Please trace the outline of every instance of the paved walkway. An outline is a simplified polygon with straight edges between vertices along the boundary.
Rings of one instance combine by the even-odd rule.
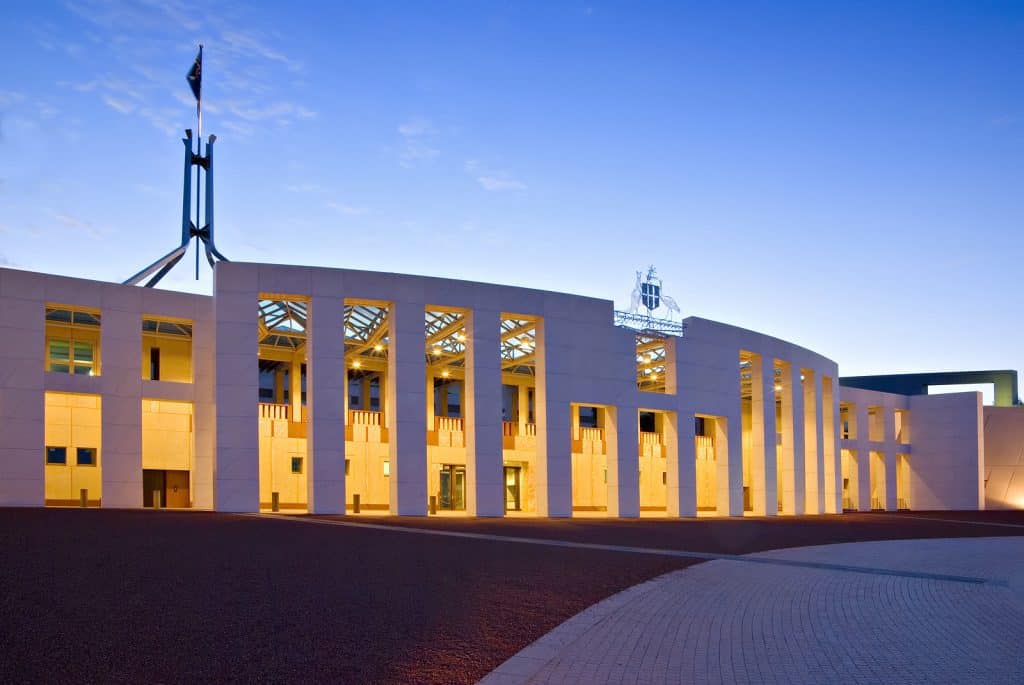
[[[1024,536],[850,543],[764,552],[741,559],[718,559],[660,577],[624,591],[585,610],[521,651],[480,682],[485,685],[524,683],[1009,683],[1024,683]]]

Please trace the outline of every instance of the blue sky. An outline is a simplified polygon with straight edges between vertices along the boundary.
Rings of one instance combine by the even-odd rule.
[[[653,263],[684,312],[733,323],[799,342],[839,361],[844,374],[1024,366],[1021,257],[1024,249],[1024,3],[499,3],[247,3],[72,0],[7,3],[0,19],[8,55],[0,64],[0,264],[118,282],[174,246],[180,219],[181,129],[194,126],[194,107],[184,78],[199,42],[205,43],[204,132],[217,134],[217,234],[228,258],[420,273],[570,291],[628,303],[634,271]],[[190,257],[163,281],[169,288],[209,291],[209,275],[193,282]]]

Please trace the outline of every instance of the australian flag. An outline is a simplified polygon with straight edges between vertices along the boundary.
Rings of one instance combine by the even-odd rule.
[[[192,91],[197,101],[201,101],[202,57],[202,47],[201,45],[199,51],[192,66],[187,74],[187,80]]]

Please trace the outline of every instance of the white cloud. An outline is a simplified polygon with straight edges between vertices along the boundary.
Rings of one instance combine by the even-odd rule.
[[[506,171],[485,170],[478,160],[470,159],[463,164],[467,173],[474,177],[480,186],[489,192],[512,191],[523,191],[527,189],[527,184],[513,177]]]
[[[519,191],[526,190],[527,186],[522,182],[515,179],[489,175],[482,175],[477,177],[478,182],[486,191]]]
[[[414,137],[420,137],[428,135],[435,135],[437,131],[429,120],[422,117],[414,117],[399,125],[397,129],[399,134],[407,138]]]
[[[19,92],[9,91],[0,91],[0,107],[6,107],[23,102],[25,100],[25,96]]]
[[[317,183],[301,183],[299,184],[288,184],[285,188],[288,192],[301,193],[316,193],[323,192],[325,189]]]
[[[328,201],[326,204],[327,207],[345,215],[352,216],[369,214],[368,208],[359,207],[355,207],[332,201]]]
[[[419,162],[424,162],[437,158],[440,154],[440,149],[433,144],[433,140],[437,135],[437,130],[430,120],[419,116],[415,116],[398,125],[397,131],[404,140],[399,156],[399,163],[404,168],[412,168]]]
[[[54,219],[63,226],[74,231],[79,231],[87,234],[92,237],[100,237],[101,233],[89,222],[63,212],[52,212]]]
[[[400,156],[400,165],[406,168],[411,168],[418,162],[431,160],[437,158],[440,154],[440,150],[430,146],[409,141],[404,148]]]
[[[280,52],[270,47],[250,32],[235,30],[226,31],[221,35],[221,39],[228,48],[239,54],[252,57],[259,57],[270,61],[279,62],[294,71],[300,70],[302,66],[300,62],[291,59]]]
[[[104,103],[113,109],[123,114],[131,114],[136,108],[133,103],[122,100],[120,100],[108,95],[103,95],[102,100]]]
[[[316,112],[295,103],[281,101],[261,107],[253,107],[238,103],[227,103],[228,110],[237,116],[247,121],[257,122],[269,120],[286,121],[294,118],[303,119],[310,119],[316,117]]]

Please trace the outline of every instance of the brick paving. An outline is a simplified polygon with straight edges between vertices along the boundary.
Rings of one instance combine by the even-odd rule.
[[[593,615],[583,610],[629,588],[635,593],[648,580],[716,556],[838,541],[965,536],[1024,536],[1024,513],[954,512],[955,521],[921,511],[919,519],[887,514],[732,520],[508,520],[291,517],[287,520],[203,512],[0,508],[0,682],[241,682],[472,683],[563,622]],[[403,532],[348,526],[352,522],[404,528]],[[815,561],[806,559],[795,572],[813,574]],[[590,665],[587,680],[600,679],[596,664]],[[756,574],[765,571],[755,563],[744,563]]]
[[[852,543],[773,551],[753,555],[763,564],[721,559],[670,573],[627,590],[582,612],[519,653],[482,681],[483,685],[562,683],[1024,683],[1024,537],[1001,537]],[[834,565],[860,567],[858,571],[839,569]]]

